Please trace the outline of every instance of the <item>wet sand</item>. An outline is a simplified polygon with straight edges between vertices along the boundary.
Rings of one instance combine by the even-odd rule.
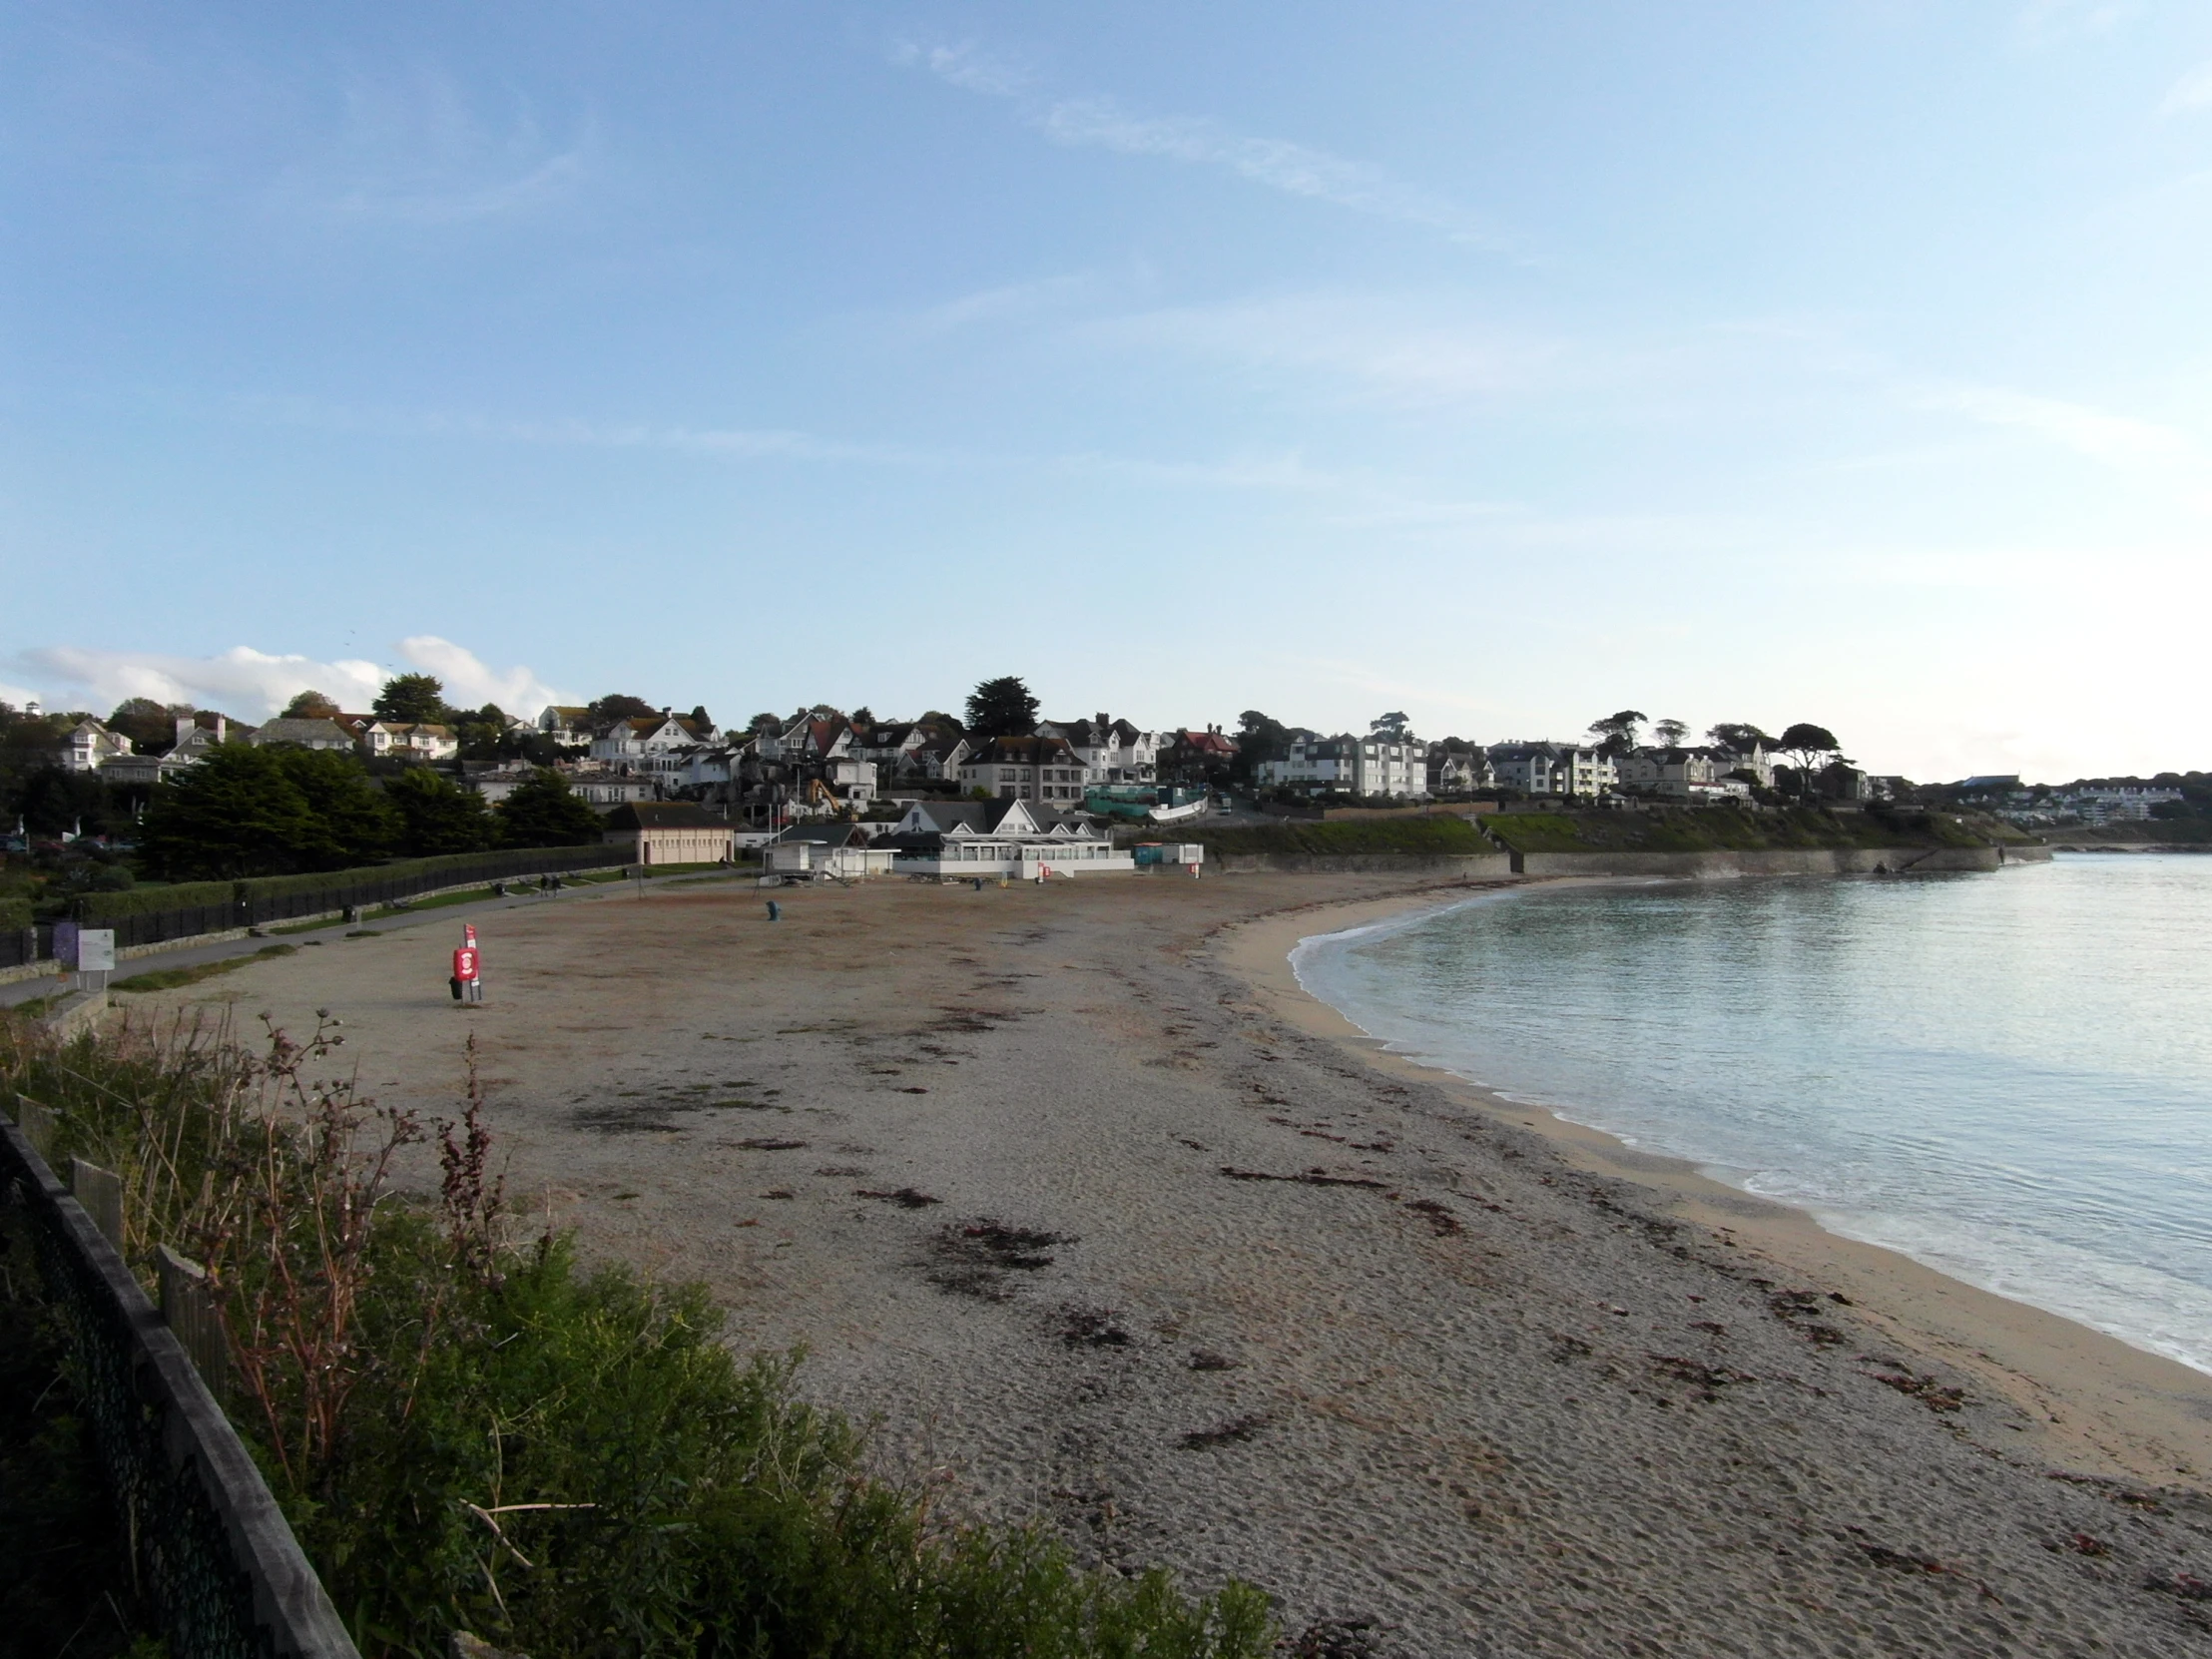
[[[807,1390],[876,1423],[877,1458],[972,1514],[1042,1517],[1091,1561],[1250,1578],[1277,1597],[1292,1632],[1329,1620],[1405,1654],[2186,1654],[2212,1646],[2212,1379],[1821,1231],[1807,1219],[1391,1056],[1298,989],[1285,958],[1299,937],[1456,893],[1386,876],[1108,877],[977,892],[898,882],[783,891],[775,924],[754,888],[723,884],[569,898],[482,916],[490,1001],[464,1012],[445,993],[446,926],[322,943],[140,1006],[220,999],[301,1030],[323,1006],[344,1017],[364,1086],[386,1099],[451,1114],[473,1031],[516,1201],[576,1229],[588,1250],[713,1287],[741,1348],[807,1346]]]

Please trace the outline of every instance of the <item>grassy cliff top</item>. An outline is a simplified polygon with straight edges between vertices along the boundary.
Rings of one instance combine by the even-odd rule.
[[[1607,811],[1552,814],[1507,814],[1485,819],[1485,828],[1502,843],[1521,852],[1749,850],[1840,847],[1970,846],[2028,838],[1993,820],[1905,809],[1840,814],[1814,808],[1707,807],[1638,812]]]
[[[1652,812],[1595,811],[1485,815],[1478,823],[1455,815],[1408,812],[1402,817],[1324,822],[1292,821],[1261,827],[1216,827],[1200,824],[1146,831],[1133,838],[1203,842],[1211,855],[1255,853],[1292,854],[1461,854],[1512,850],[1524,852],[1748,850],[1775,848],[1965,846],[2021,841],[2029,838],[1992,819],[1907,810],[1836,814],[1817,809],[1671,808]]]

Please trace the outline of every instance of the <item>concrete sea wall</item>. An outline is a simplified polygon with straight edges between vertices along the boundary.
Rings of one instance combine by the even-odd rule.
[[[1208,862],[1214,872],[1428,873],[1463,879],[1492,879],[1512,876],[1630,876],[1713,878],[1766,874],[1901,873],[1907,871],[1992,870],[2010,863],[2049,861],[2051,848],[2033,844],[2017,846],[1777,849],[1681,852],[1614,851],[1448,855],[1390,854],[1221,854]]]
[[[1433,872],[1437,875],[1465,879],[1504,878],[1514,873],[1514,857],[1504,852],[1470,854],[1404,854],[1400,853],[1329,854],[1224,853],[1211,856],[1205,866],[1209,872],[1230,873],[1253,872],[1366,873]]]

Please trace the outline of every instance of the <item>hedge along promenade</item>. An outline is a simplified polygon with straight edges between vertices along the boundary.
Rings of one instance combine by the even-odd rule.
[[[379,903],[505,879],[627,864],[626,848],[610,845],[510,849],[420,858],[345,870],[188,883],[86,895],[77,905],[77,918],[83,925],[115,929],[119,948],[131,948],[279,921],[337,913],[349,906]]]

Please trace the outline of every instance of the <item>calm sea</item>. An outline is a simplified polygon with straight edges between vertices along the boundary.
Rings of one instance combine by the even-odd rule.
[[[1730,1185],[1809,1209],[1832,1231],[1897,1249],[1949,1274],[2212,1372],[2212,855],[2061,855],[2052,863],[1984,874],[1645,883],[1504,891],[1424,915],[1303,941],[1292,958],[1302,983],[1392,1048],[1651,1151],[1687,1158]]]

